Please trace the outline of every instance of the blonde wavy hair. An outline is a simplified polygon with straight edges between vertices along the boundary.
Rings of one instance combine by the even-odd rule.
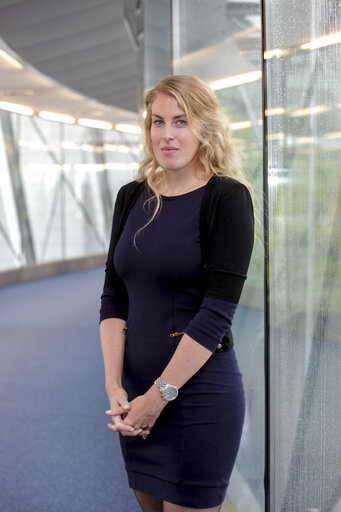
[[[138,182],[146,181],[155,195],[148,200],[156,200],[156,206],[152,217],[147,224],[138,230],[137,234],[152,221],[161,210],[162,199],[156,188],[167,178],[167,174],[162,171],[154,155],[150,133],[152,124],[152,105],[158,95],[162,93],[172,96],[177,102],[180,108],[185,114],[189,127],[200,142],[196,157],[195,168],[195,174],[203,179],[208,179],[213,175],[231,177],[244,184],[249,190],[253,198],[253,189],[243,173],[240,155],[232,140],[230,129],[227,121],[220,112],[218,102],[215,94],[204,81],[192,75],[171,75],[162,78],[157,85],[145,93],[144,98],[146,114],[144,121],[144,159],[140,162],[136,178]]]

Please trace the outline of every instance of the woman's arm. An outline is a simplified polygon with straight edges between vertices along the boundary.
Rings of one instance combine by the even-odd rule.
[[[175,386],[179,389],[203,366],[212,354],[211,351],[185,334],[184,334],[176,350],[168,364],[162,373],[161,378],[166,382]],[[137,397],[130,403],[131,408],[124,420],[125,424],[132,427],[136,430],[142,428],[143,430],[142,434],[144,438],[150,431],[161,412],[168,402],[162,398],[161,394],[158,388],[153,384],[145,394]]]
[[[104,363],[105,377],[105,385],[110,405],[110,410],[113,411],[112,417],[113,423],[109,425],[113,430],[123,432],[127,435],[134,436],[142,433],[141,429],[135,429],[123,422],[123,420],[130,408],[126,391],[122,387],[122,373],[125,344],[125,333],[124,328],[126,324],[125,320],[118,318],[107,318],[100,322],[100,337]]]
[[[162,373],[161,378],[166,382],[175,386],[179,389],[205,364],[212,354],[212,351],[202,345],[186,334],[184,334],[177,348],[168,364]],[[160,391],[157,388],[157,390],[160,395]]]
[[[126,324],[125,320],[117,318],[107,318],[100,323],[100,337],[104,363],[105,377],[105,385],[110,403],[113,394],[115,390],[122,387],[122,381],[121,383],[122,374],[125,340],[124,328]],[[129,402],[125,401],[121,406],[127,406]]]

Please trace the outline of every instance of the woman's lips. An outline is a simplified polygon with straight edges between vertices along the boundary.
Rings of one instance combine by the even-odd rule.
[[[172,147],[164,147],[161,149],[164,153],[169,154],[173,153],[179,150],[177,149],[179,148]]]

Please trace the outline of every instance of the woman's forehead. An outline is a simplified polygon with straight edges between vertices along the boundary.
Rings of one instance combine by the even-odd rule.
[[[172,96],[168,94],[163,93],[159,93],[156,97],[151,106],[152,114],[160,114],[162,112],[170,112],[176,115],[185,115],[185,113],[180,107],[176,99]]]

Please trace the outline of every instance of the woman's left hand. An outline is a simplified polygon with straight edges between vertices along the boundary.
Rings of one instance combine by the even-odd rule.
[[[145,439],[146,436],[151,430],[160,414],[167,403],[162,397],[156,386],[153,386],[143,395],[138,396],[130,402],[131,408],[124,419],[124,423],[132,427],[136,430],[142,428],[142,434]]]

